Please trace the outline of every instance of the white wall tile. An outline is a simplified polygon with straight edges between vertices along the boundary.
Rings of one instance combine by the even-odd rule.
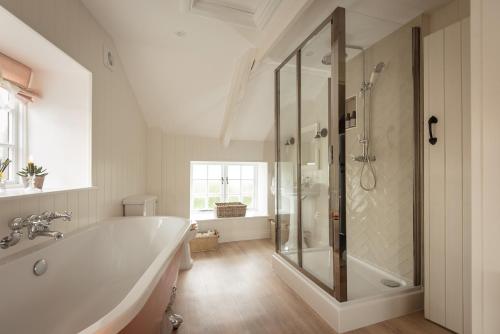
[[[414,169],[413,136],[413,92],[412,69],[412,47],[411,28],[420,22],[411,22],[366,50],[366,73],[370,73],[374,65],[381,61],[385,62],[386,67],[379,77],[370,101],[371,124],[370,149],[376,160],[373,164],[377,178],[377,187],[371,191],[365,191],[360,186],[361,163],[353,161],[351,157],[362,154],[362,148],[359,141],[363,134],[363,99],[357,98],[357,127],[346,131],[347,249],[348,254],[408,281],[413,281],[413,173]],[[347,63],[346,97],[357,95],[362,80],[362,56],[358,55]]]

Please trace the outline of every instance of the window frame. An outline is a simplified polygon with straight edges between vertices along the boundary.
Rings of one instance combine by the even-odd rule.
[[[253,167],[253,183],[252,204],[247,207],[247,210],[252,211],[259,211],[259,189],[260,185],[259,174],[259,169],[261,165],[265,164],[267,170],[267,163],[259,162],[232,162],[210,161],[191,161],[190,166],[190,213],[201,213],[214,212],[216,208],[209,208],[209,201],[210,195],[208,187],[208,181],[213,180],[208,177],[208,168],[207,171],[206,179],[195,179],[193,173],[194,167],[197,165],[214,166],[221,166],[221,202],[228,202],[229,197],[234,196],[238,196],[240,201],[242,202],[244,194],[242,190],[242,181],[251,180],[242,178],[241,171],[243,166],[249,166]],[[193,193],[194,180],[205,180],[207,188],[205,192],[205,209],[194,209],[194,199],[198,194]],[[240,166],[240,174],[239,178],[231,179],[239,181],[239,193],[233,195],[229,194],[229,183],[230,181],[228,173],[229,166]]]
[[[9,157],[12,161],[9,167],[9,179],[6,180],[6,187],[11,188],[21,187],[22,183],[20,177],[16,174],[26,162],[27,150],[27,112],[28,104],[16,98],[12,93],[8,92],[10,102],[11,99],[15,99],[15,107],[7,107],[1,108],[7,110],[1,112],[7,112],[12,116],[9,126],[9,143],[0,143],[0,147],[5,147],[9,150],[13,151],[12,156]],[[0,89],[6,90],[6,89],[0,86]]]

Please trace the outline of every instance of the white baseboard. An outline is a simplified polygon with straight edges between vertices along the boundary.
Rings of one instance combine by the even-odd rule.
[[[276,274],[289,286],[337,332],[342,333],[371,325],[383,321],[408,314],[423,309],[423,289],[419,287],[411,288],[402,291],[340,303],[334,298],[297,270],[278,255],[274,253],[273,258],[273,268]]]
[[[219,233],[220,236],[219,241],[221,243],[246,240],[265,239],[270,237],[270,226],[267,217],[242,217],[238,218],[227,218],[204,220],[197,220],[198,225],[200,230],[216,229]]]

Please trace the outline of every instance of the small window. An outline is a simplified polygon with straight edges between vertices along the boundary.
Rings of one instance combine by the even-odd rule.
[[[244,163],[222,162],[191,162],[191,212],[214,211],[216,202],[241,202],[247,205],[247,210],[263,212],[267,211],[267,195],[265,191],[267,188],[267,163]]]
[[[25,103],[19,101],[15,96],[5,89],[0,87],[0,160],[10,159],[12,161],[4,176],[8,185],[14,185],[19,183],[19,179],[15,173],[25,162],[24,138],[25,134],[25,115],[27,107]]]

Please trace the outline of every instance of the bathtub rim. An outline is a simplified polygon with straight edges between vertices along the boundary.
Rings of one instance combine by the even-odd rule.
[[[189,221],[190,219],[176,216],[131,216],[129,217],[110,217],[99,220],[84,227],[78,228],[68,232],[64,232],[64,238],[60,241],[49,238],[30,247],[24,248],[7,256],[0,258],[0,266],[6,265],[28,255],[51,246],[59,242],[63,242],[79,235],[79,234],[99,228],[106,224],[110,224],[117,221],[126,219],[127,220],[136,220],[154,218],[164,219],[173,218]],[[21,243],[32,242],[24,237],[20,242]]]

